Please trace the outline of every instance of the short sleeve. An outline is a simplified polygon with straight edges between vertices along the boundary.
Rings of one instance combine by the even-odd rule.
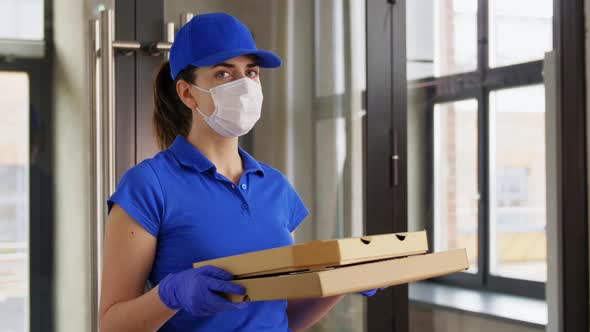
[[[117,204],[127,212],[131,217],[148,231],[148,232],[157,238],[162,219],[164,206],[164,202],[162,188],[156,174],[151,166],[145,161],[130,169],[123,175],[112,196],[107,200],[108,212],[111,211],[113,204]]]
[[[303,201],[295,190],[289,182],[288,187],[289,192],[288,194],[290,202],[291,210],[291,215],[288,226],[289,231],[292,232],[299,226],[304,219],[308,216],[309,212]]]

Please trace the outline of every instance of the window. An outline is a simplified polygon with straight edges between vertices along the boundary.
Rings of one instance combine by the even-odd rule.
[[[477,273],[477,259],[478,207],[478,184],[477,161],[478,157],[477,126],[478,115],[476,99],[435,105],[434,114],[434,139],[432,143],[434,148],[434,180],[435,208],[434,227],[438,230],[435,234],[434,242],[436,251],[458,248],[467,248],[470,266],[468,273]]]
[[[26,73],[18,72],[0,72],[0,90],[4,92],[0,97],[0,117],[4,120],[0,121],[0,313],[10,313],[3,316],[0,325],[0,330],[15,331],[27,331],[29,312],[28,306],[29,296],[29,148],[29,78]]]
[[[419,0],[406,2],[406,21],[408,96],[408,129],[409,155],[408,175],[410,228],[415,228],[413,219],[424,220],[434,251],[466,247],[470,265],[468,271],[439,278],[435,281],[479,289],[485,289],[543,299],[547,270],[546,238],[545,99],[542,72],[544,53],[552,47],[552,0],[527,0],[521,1],[497,0],[476,1],[458,0]]]
[[[528,172],[527,168],[510,168],[502,167],[497,169],[495,178],[496,184],[496,203],[498,207],[507,207],[519,205],[526,201],[528,189]]]
[[[27,58],[42,58],[45,54],[45,30],[44,13],[45,9],[43,0],[0,0],[0,56]]]
[[[552,49],[552,11],[553,1],[547,0],[489,0],[489,39],[490,43],[489,54],[491,67],[496,67],[531,61],[543,58],[544,53]]]
[[[0,0],[0,39],[27,40],[44,40],[43,17],[43,0]]]
[[[490,177],[490,228],[491,232],[490,251],[490,274],[526,280],[546,281],[546,238],[545,234],[546,214],[545,123],[544,89],[542,85],[529,86],[492,91],[490,95],[490,157],[489,161]]]
[[[407,73],[408,79],[416,79],[434,76],[440,76],[472,71],[477,68],[477,40],[476,36],[477,26],[477,2],[470,0],[413,0],[406,3],[408,17],[413,19],[407,21]]]

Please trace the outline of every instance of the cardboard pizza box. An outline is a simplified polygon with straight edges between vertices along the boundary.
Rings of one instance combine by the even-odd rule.
[[[253,277],[231,281],[245,287],[247,293],[243,296],[232,294],[225,294],[227,298],[234,302],[327,297],[413,282],[465,270],[469,267],[465,248],[434,253],[410,256],[348,266],[332,268],[324,270],[289,274],[266,277]]]
[[[331,267],[347,265],[390,258],[426,253],[428,249],[426,231],[399,233],[366,236],[358,238],[349,238],[329,240],[317,240],[299,244],[254,252],[194,263],[194,268],[206,265],[213,265],[221,268],[231,273],[238,278],[283,273],[320,270]]]

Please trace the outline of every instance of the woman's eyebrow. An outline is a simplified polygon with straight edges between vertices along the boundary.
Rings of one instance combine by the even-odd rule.
[[[229,63],[223,62],[218,64],[217,64],[212,67],[212,68],[221,67],[233,68],[236,66],[234,65]],[[257,67],[260,65],[256,62],[255,62],[247,65],[247,68]]]
[[[236,67],[232,64],[231,64],[223,62],[224,63],[220,63],[213,66],[213,68],[220,67],[226,67],[231,68]]]

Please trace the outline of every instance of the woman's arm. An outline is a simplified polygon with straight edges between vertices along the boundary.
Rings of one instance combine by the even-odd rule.
[[[113,205],[105,231],[103,265],[101,294],[99,312],[99,324],[101,332],[114,331],[156,331],[177,312],[170,309],[160,300],[157,287],[144,294],[144,287],[153,263],[155,255],[157,239],[136,222],[118,205]]]
[[[287,311],[289,322],[289,327],[295,332],[304,330],[312,326],[321,320],[337,303],[344,296],[341,295],[331,297],[312,299],[290,300],[289,299]]]

